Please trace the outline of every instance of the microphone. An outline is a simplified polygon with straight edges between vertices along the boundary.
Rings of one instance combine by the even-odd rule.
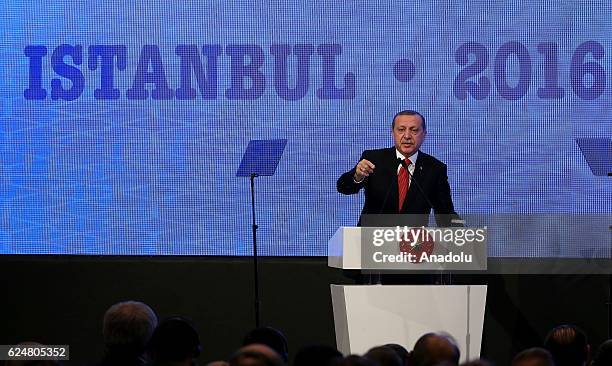
[[[430,207],[432,207],[435,212],[435,208],[433,204],[425,193],[422,187],[418,181],[414,177],[410,172],[406,165],[405,161],[398,158],[400,160],[400,164],[405,168],[408,173],[410,177],[410,183],[414,182],[414,183],[419,191]],[[464,227],[466,222],[457,214],[455,213],[453,214],[446,214],[452,216],[448,224],[452,227]],[[416,163],[415,166],[416,168]]]
[[[414,183],[419,191],[426,201],[430,207],[434,208],[434,206],[425,193],[423,189],[419,183],[410,172],[407,165],[406,166],[405,160],[398,158],[399,164],[406,169],[407,172],[410,177],[410,184]],[[415,167],[416,169],[416,165],[415,163]]]

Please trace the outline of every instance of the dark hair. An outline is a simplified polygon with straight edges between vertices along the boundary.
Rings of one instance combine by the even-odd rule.
[[[393,348],[386,346],[379,346],[369,349],[364,356],[365,357],[375,362],[380,366],[403,366],[405,361],[401,358]]]
[[[282,332],[272,327],[261,327],[252,330],[243,338],[243,346],[257,343],[266,345],[271,348],[279,354],[285,363],[288,361],[288,344],[287,340]]]
[[[404,110],[399,112],[393,117],[392,126],[392,130],[394,127],[396,118],[399,116],[403,115],[407,115],[409,116],[413,115],[417,115],[421,118],[423,130],[426,130],[426,121],[424,116],[418,112],[413,110]]]
[[[412,366],[431,366],[445,362],[455,365],[459,364],[460,352],[455,341],[449,335],[434,333],[427,333],[418,339],[411,354],[409,364]]]
[[[546,349],[535,347],[537,348],[530,348],[522,351],[516,355],[513,359],[511,364],[514,365],[520,362],[528,360],[537,360],[536,365],[541,366],[555,366],[552,355]]]
[[[552,329],[545,338],[544,347],[551,353],[556,366],[568,366],[581,365],[587,360],[588,354],[588,346],[586,334],[576,326],[572,325],[561,325]]]
[[[391,344],[385,344],[385,346],[390,348],[394,350],[398,355],[402,361],[402,363],[405,363],[409,355],[409,353],[407,349],[403,346],[399,344],[389,343]]]
[[[198,357],[201,349],[199,336],[197,331],[193,325],[186,319],[179,317],[172,317],[161,322],[157,327],[154,332],[150,342],[150,347],[156,360],[179,361]]]
[[[377,366],[377,364],[373,361],[367,358],[356,355],[350,355],[342,359],[336,363],[336,366]]]

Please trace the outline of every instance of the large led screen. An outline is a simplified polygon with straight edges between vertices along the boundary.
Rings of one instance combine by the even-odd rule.
[[[392,146],[391,121],[395,112],[411,108],[426,116],[428,135],[421,149],[446,163],[456,209],[461,215],[559,215],[558,228],[547,226],[536,247],[503,239],[516,228],[510,224],[493,230],[488,254],[501,257],[579,257],[584,251],[603,258],[609,254],[612,205],[612,47],[612,2],[608,1],[305,1],[11,1],[3,1],[0,34],[0,252],[4,254],[181,255],[248,255],[252,254],[250,180],[235,175],[250,139],[287,139],[287,145],[274,176],[255,179],[259,255],[278,256],[325,256],[328,240],[338,227],[356,225],[363,200],[362,195],[344,196],[336,192],[336,179],[354,166],[363,150]],[[561,240],[556,233],[584,214],[598,218],[572,228],[572,240]],[[575,250],[575,235],[598,233]]]

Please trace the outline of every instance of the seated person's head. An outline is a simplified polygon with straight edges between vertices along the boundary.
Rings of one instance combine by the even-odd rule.
[[[552,356],[546,349],[540,348],[531,348],[523,351],[517,354],[512,361],[511,366],[555,366]]]
[[[394,350],[398,355],[402,361],[402,365],[407,365],[409,354],[408,350],[403,346],[399,344],[392,343],[384,345]]]
[[[103,321],[103,331],[104,341],[107,352],[120,353],[128,355],[138,355],[143,353],[157,324],[157,317],[152,309],[147,305],[141,302],[133,301],[127,301],[112,305],[105,313]]]
[[[173,317],[163,320],[157,327],[152,335],[150,343],[151,355],[156,363],[178,363],[183,362],[189,364],[199,356],[201,350],[199,335],[196,329],[188,320],[178,317]]]
[[[375,362],[380,366],[403,366],[404,362],[393,348],[386,346],[378,346],[372,348],[363,356]]]
[[[580,366],[585,365],[589,357],[589,347],[585,333],[577,327],[573,325],[561,325],[552,329],[545,338],[544,347],[551,353],[556,366]]]
[[[285,363],[288,361],[288,343],[286,338],[283,333],[276,329],[271,327],[261,327],[252,330],[243,338],[243,346],[251,344],[264,344],[276,351]]]
[[[350,355],[340,360],[337,364],[336,362],[336,366],[378,366],[375,362],[365,357],[363,357],[356,355]]]
[[[283,366],[284,362],[278,353],[267,345],[254,343],[243,347],[236,352],[231,358],[229,362],[230,366]]]
[[[455,341],[450,335],[439,333],[427,333],[418,339],[410,355],[409,366],[434,366],[438,364],[458,365],[460,356],[460,351]]]

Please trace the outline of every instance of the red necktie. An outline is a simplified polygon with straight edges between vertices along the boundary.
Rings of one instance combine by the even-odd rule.
[[[405,159],[405,165],[401,165],[398,175],[398,192],[399,190],[398,212],[401,212],[407,193],[409,187],[410,181],[410,177],[407,168],[411,165],[411,161],[409,159]]]

